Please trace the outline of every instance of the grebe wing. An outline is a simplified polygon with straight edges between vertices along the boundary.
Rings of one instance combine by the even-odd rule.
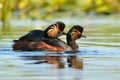
[[[44,37],[43,35],[44,31],[40,30],[33,30],[31,31],[25,35],[19,38],[20,41],[23,40],[35,41],[40,40]]]
[[[65,50],[72,50],[72,48],[68,45],[66,45],[68,44],[58,38],[46,38],[44,39],[43,40],[43,41],[50,45],[63,48]]]

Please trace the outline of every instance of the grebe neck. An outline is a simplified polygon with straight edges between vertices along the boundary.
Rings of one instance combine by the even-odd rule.
[[[66,40],[67,38],[67,43],[73,50],[77,50],[78,49],[78,45],[76,43],[75,39],[72,39],[70,35],[68,33]]]

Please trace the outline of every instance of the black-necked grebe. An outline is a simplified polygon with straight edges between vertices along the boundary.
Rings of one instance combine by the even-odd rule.
[[[44,41],[32,42],[30,43],[28,47],[29,49],[34,50],[38,50],[51,51],[55,52],[64,51],[74,51],[78,50],[78,46],[75,41],[76,40],[82,37],[83,27],[82,27],[78,25],[74,25],[68,32],[67,35],[66,40],[67,38],[67,43],[66,43],[58,38],[46,38],[42,40]]]
[[[13,50],[27,50],[27,46],[28,46],[30,42],[42,41],[42,39],[49,38],[56,38],[62,35],[63,34],[67,34],[63,32],[64,28],[65,28],[65,24],[62,22],[59,21],[49,26],[45,31],[41,30],[33,30],[28,33],[25,35],[21,37],[17,40],[13,40],[14,42],[13,46],[12,44]]]

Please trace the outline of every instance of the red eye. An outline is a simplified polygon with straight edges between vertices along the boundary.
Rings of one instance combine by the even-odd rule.
[[[61,32],[60,28],[59,30],[58,28],[58,32]]]
[[[80,35],[82,33],[80,32],[76,32]]]

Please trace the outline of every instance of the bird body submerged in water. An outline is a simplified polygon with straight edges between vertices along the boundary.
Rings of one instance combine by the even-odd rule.
[[[62,22],[59,21],[49,26],[45,31],[41,30],[33,30],[28,33],[25,35],[21,37],[17,40],[13,40],[14,44],[12,45],[13,49],[14,50],[18,50],[25,51],[29,49],[28,46],[31,42],[35,42],[44,40],[46,38],[56,38],[62,35],[63,34],[65,34],[63,31],[65,27],[65,24]]]
[[[28,48],[34,51],[38,50],[49,51],[59,52],[60,51],[74,51],[78,50],[78,46],[75,41],[76,40],[82,37],[83,27],[82,27],[78,25],[74,25],[68,32],[66,36],[67,43],[66,43],[58,38],[46,38],[41,41],[33,42],[31,42],[28,47]]]

